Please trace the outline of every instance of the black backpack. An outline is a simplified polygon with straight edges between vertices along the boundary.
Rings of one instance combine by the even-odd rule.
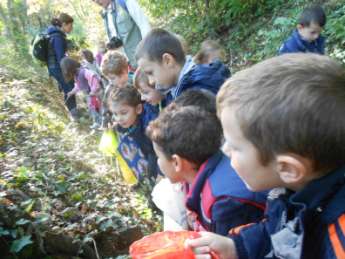
[[[38,34],[37,34],[33,40],[32,41],[32,55],[37,59],[42,62],[47,63],[48,61],[48,52],[50,41],[52,35],[59,34],[59,32],[55,32],[51,34],[49,34],[46,32],[42,32]]]

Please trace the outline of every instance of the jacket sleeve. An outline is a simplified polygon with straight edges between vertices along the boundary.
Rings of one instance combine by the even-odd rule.
[[[297,51],[295,47],[294,47],[290,45],[293,45],[288,42],[284,42],[281,46],[279,50],[279,55],[290,53],[293,53]]]
[[[331,245],[328,250],[328,257],[326,258],[334,258],[336,259],[345,258],[345,214],[342,214],[336,221],[335,223],[329,225],[328,228],[328,237]]]
[[[264,220],[262,222],[245,227],[241,230],[240,230],[239,234],[230,237],[234,240],[237,253],[239,259],[260,259],[265,257],[271,250],[271,244],[270,237],[266,229]]]
[[[295,38],[290,37],[283,43],[279,50],[279,55],[289,53],[293,53],[300,52],[303,50],[299,49],[298,45],[294,39]]]
[[[60,36],[54,36],[52,40],[52,44],[56,57],[56,61],[60,64],[61,59],[65,56],[65,39],[64,39]]]
[[[230,229],[240,226],[258,222],[264,217],[264,210],[250,204],[245,203],[237,200],[231,197],[227,197],[216,201],[212,207],[212,216],[211,231],[221,235],[227,235]]]
[[[151,27],[148,20],[146,16],[139,5],[136,0],[127,0],[126,3],[128,11],[130,15],[139,28],[141,33],[142,38],[144,38],[148,33],[151,29]]]

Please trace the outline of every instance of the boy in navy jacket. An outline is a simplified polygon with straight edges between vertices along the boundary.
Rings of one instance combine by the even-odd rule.
[[[168,31],[161,29],[154,29],[146,36],[138,46],[136,52],[136,56],[138,64],[147,75],[151,84],[156,85],[155,87],[167,95],[166,100],[167,104],[174,100],[185,90],[193,88],[206,90],[216,94],[223,83],[230,75],[230,71],[221,61],[217,60],[209,64],[195,64],[190,56],[186,57],[181,44],[177,37]]]
[[[259,221],[262,217],[266,198],[265,193],[254,193],[249,191],[230,165],[230,161],[220,150],[222,135],[220,122],[215,115],[197,106],[188,106],[182,107],[172,103],[160,114],[158,118],[150,123],[147,130],[147,134],[153,142],[154,149],[158,158],[157,162],[160,169],[172,183],[186,183],[186,191],[187,195],[186,202],[188,223],[190,228],[196,231],[208,230],[225,236],[231,228],[241,225]]]
[[[327,57],[313,54],[287,54],[267,60],[238,73],[230,80],[225,83],[217,97],[217,111],[223,126],[226,143],[226,154],[231,157],[232,165],[241,178],[252,191],[259,191],[274,188],[269,194],[265,221],[232,231],[231,239],[204,232],[201,238],[187,241],[187,245],[193,247],[199,258],[211,258],[206,255],[212,250],[223,258],[345,258],[345,122],[343,118],[345,111],[345,71],[341,65]]]
[[[320,35],[321,32],[326,23],[326,16],[322,7],[318,6],[313,6],[305,9],[302,13],[298,21],[297,29],[293,32],[291,36],[283,43],[279,50],[279,54],[294,53],[300,52],[304,53],[311,52],[309,53],[325,54],[325,38]]]

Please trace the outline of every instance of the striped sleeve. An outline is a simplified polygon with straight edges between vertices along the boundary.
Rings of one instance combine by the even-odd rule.
[[[344,259],[345,257],[345,214],[341,215],[336,222],[330,225],[329,224],[328,230],[329,238],[331,242],[333,250],[335,254],[337,259]]]

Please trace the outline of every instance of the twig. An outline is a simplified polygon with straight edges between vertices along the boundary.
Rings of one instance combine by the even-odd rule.
[[[97,247],[96,242],[93,237],[92,239],[91,237],[91,239],[93,242],[93,243],[95,250],[97,259],[100,259]]]

